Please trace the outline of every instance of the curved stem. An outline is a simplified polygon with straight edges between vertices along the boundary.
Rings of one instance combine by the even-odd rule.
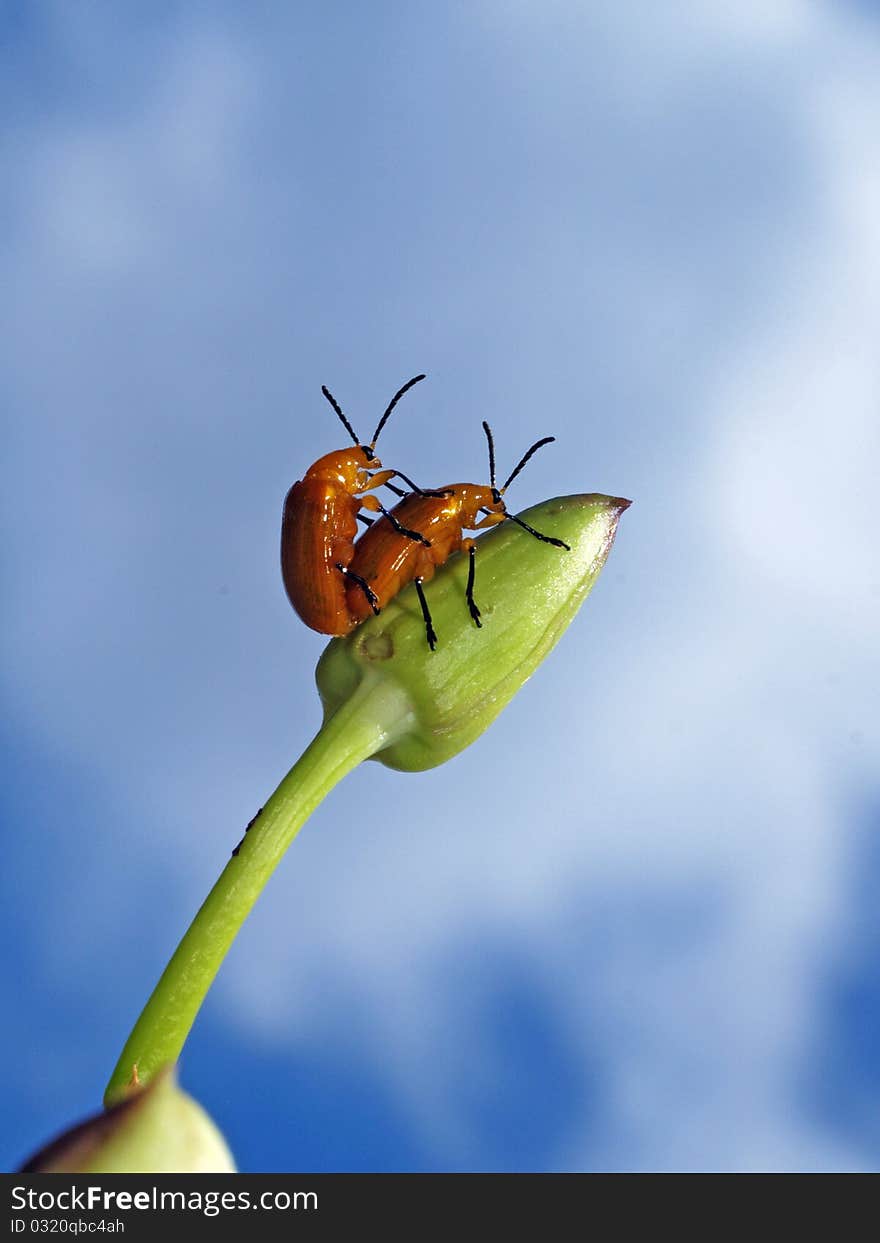
[[[111,1104],[125,1095],[136,1067],[138,1083],[148,1082],[162,1067],[177,1060],[200,1007],[231,944],[276,866],[306,819],[338,781],[362,761],[398,739],[411,723],[411,706],[404,691],[367,675],[350,698],[325,722],[318,734],[267,802],[242,844],[239,855],[230,859],[169,962],[130,1035],[105,1092],[105,1104]]]

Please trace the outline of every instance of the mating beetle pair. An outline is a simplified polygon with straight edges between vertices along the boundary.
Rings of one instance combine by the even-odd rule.
[[[286,592],[295,611],[310,628],[329,635],[345,635],[372,614],[376,614],[410,582],[415,583],[431,651],[437,642],[423,585],[457,551],[469,553],[466,598],[471,617],[479,628],[481,614],[474,600],[475,544],[463,531],[484,529],[510,519],[542,541],[567,550],[568,544],[539,532],[506,510],[503,494],[537,449],[555,439],[547,436],[530,447],[500,489],[496,486],[493,436],[487,422],[482,422],[489,448],[490,485],[486,486],[464,483],[433,490],[422,490],[400,471],[384,469],[374,450],[379,435],[400,398],[426,376],[418,374],[399,389],[384,412],[369,444],[361,443],[338,403],[325,386],[322,390],[356,446],[322,456],[289,491],[284,502],[281,538],[281,569]],[[370,493],[383,485],[403,498],[389,511]],[[412,490],[405,493],[390,482],[397,477]],[[356,543],[358,518],[368,527]],[[374,520],[361,513],[362,508],[382,516]]]

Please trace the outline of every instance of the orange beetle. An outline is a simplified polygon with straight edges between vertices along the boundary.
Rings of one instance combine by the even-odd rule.
[[[512,520],[539,540],[569,551],[569,544],[541,533],[507,511],[502,497],[510,484],[537,450],[555,439],[547,436],[530,447],[500,489],[496,486],[494,444],[489,424],[482,422],[489,446],[490,485],[455,484],[434,493],[407,492],[389,515],[376,521],[356,544],[346,594],[347,607],[358,623],[388,602],[411,581],[415,583],[425,623],[429,646],[433,652],[438,641],[422,586],[453,553],[467,551],[470,561],[465,598],[474,623],[481,627],[480,612],[474,600],[475,540],[463,536],[464,529],[479,530]]]
[[[307,626],[324,634],[343,635],[353,629],[359,619],[352,616],[346,601],[346,582],[356,584],[367,611],[379,612],[374,594],[351,569],[358,517],[369,523],[360,513],[361,508],[388,515],[376,496],[362,495],[398,476],[412,488],[416,486],[399,471],[377,469],[383,465],[373,450],[379,435],[400,398],[426,376],[416,375],[397,391],[383,414],[369,444],[362,444],[340,407],[325,385],[321,390],[353,439],[355,447],[323,455],[287,493],[283,508],[281,538],[281,571],[288,600]],[[406,532],[418,541],[417,532]]]

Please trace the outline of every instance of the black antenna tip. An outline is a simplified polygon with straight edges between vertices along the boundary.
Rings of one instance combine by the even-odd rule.
[[[423,373],[413,377],[400,388],[391,400],[383,414],[377,426],[370,443],[371,448],[375,446],[377,439],[394,408],[403,395],[408,391],[417,383],[425,379],[427,374]]]
[[[359,439],[350,422],[345,415],[337,401],[326,385],[322,385],[321,391],[348,432],[355,444],[359,444]]]
[[[522,457],[517,465],[508,477],[500,491],[504,493],[512,481],[516,477],[531,458],[539,449],[555,440],[554,436],[548,436],[542,438],[533,444]]]

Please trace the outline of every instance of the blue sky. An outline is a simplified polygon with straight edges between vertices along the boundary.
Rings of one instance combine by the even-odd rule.
[[[276,561],[281,499],[314,458],[342,443],[319,386],[328,383],[357,425],[370,426],[403,379],[429,372],[384,434],[386,457],[434,483],[484,475],[481,418],[490,417],[504,464],[542,434],[558,436],[515,483],[517,505],[568,492],[602,491],[634,498],[599,586],[556,652],[484,738],[446,767],[411,777],[366,764],[331,795],[299,838],[236,943],[183,1055],[182,1080],[222,1125],[243,1169],[870,1169],[880,1161],[877,644],[880,610],[875,490],[880,434],[880,138],[880,24],[872,5],[815,3],[591,5],[547,4],[4,5],[1,10],[0,392],[6,447],[4,592],[5,838],[0,934],[14,1004],[0,1037],[7,1074],[0,1140],[7,1168],[50,1133],[94,1108],[137,1010],[244,825],[308,742],[320,719],[312,672],[323,644],[288,609]]]

